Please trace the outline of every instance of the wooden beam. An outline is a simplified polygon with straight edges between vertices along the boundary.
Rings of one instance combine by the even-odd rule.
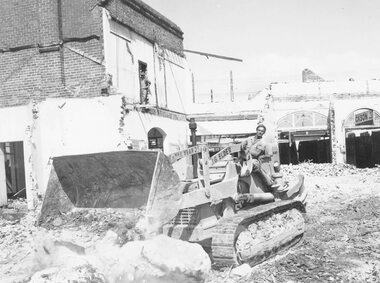
[[[12,194],[18,193],[17,192],[17,187],[16,170],[16,166],[15,149],[15,143],[13,142],[11,143],[10,144],[10,154],[11,162],[10,160],[11,168],[11,174]]]
[[[200,122],[219,121],[224,121],[229,120],[227,121],[246,120],[257,120],[258,118],[258,114],[241,114],[221,115],[216,115],[211,113],[209,114],[202,114],[196,115],[192,114],[188,115],[188,118],[194,118],[196,122]]]
[[[5,162],[4,147],[4,143],[1,143],[0,146],[0,207],[3,206],[7,205],[7,188],[6,181]]]
[[[32,147],[30,141],[26,138],[23,142],[24,163],[25,171],[25,179],[26,197],[28,208],[28,209],[32,209],[34,208],[34,204],[36,200],[34,198],[36,194],[34,193],[33,192],[33,177],[31,177],[35,175],[33,174],[32,161]]]
[[[244,62],[243,61],[242,59],[230,57],[218,55],[216,54],[207,53],[203,52],[188,50],[184,49],[183,51],[189,53],[191,53],[206,56],[208,59],[208,57],[212,57],[220,59],[236,61],[240,62]]]

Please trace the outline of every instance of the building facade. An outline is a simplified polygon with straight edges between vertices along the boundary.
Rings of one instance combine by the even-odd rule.
[[[170,153],[187,147],[189,131],[185,111],[191,80],[183,52],[183,33],[178,26],[139,0],[76,0],[39,0],[21,1],[7,1],[1,7],[0,36],[0,116],[3,122],[0,126],[0,205],[6,204],[8,197],[26,196],[30,209],[45,191],[50,172],[52,157],[57,156],[115,150],[136,149],[154,149]],[[177,165],[179,174],[185,176],[188,171],[186,160]]]
[[[326,81],[314,82],[272,84],[270,88],[271,105],[276,121],[280,146],[280,150],[283,163],[295,163],[309,161],[321,163],[328,162],[353,164],[359,167],[372,167],[376,164],[380,164],[380,145],[379,141],[380,129],[380,80],[358,81],[351,80],[343,82]]]
[[[360,167],[372,167],[380,163],[380,80],[358,81],[350,80],[345,82],[325,81],[313,73],[311,80],[305,80],[306,75],[304,71],[304,82],[294,83],[273,83],[261,91],[253,98],[239,103],[233,102],[194,104],[195,111],[191,114],[198,126],[197,133],[198,141],[206,143],[217,150],[221,148],[223,144],[255,135],[255,129],[258,123],[263,121],[267,128],[266,140],[278,143],[280,161],[284,164],[297,164],[301,162],[328,163],[348,163]]]

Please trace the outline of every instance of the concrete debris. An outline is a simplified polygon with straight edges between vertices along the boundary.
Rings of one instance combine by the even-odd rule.
[[[36,226],[37,212],[33,210],[26,211],[26,200],[10,200],[8,207],[0,209],[0,265],[1,283],[31,282],[65,282],[69,279],[73,282],[106,282],[110,283],[133,282],[222,282],[230,283],[245,282],[269,283],[278,282],[374,282],[380,282],[379,243],[380,172],[379,168],[359,169],[349,165],[343,165],[302,163],[298,165],[282,166],[287,175],[300,173],[305,175],[305,184],[309,191],[306,225],[307,229],[303,240],[288,252],[277,256],[251,269],[240,267],[233,271],[229,268],[220,270],[210,269],[210,260],[199,245],[179,241],[161,236],[146,240],[143,232],[136,228],[140,215],[127,215],[111,209],[77,210],[57,216],[63,221],[60,226],[53,226],[54,217],[44,227]],[[232,274],[242,269],[247,271],[247,276],[239,272],[242,276]]]
[[[48,237],[36,244],[36,262],[40,270],[32,276],[34,283],[41,282],[66,282],[70,280],[78,280],[75,282],[107,282],[114,283],[137,282],[204,282],[211,268],[210,258],[200,245],[174,239],[161,235],[146,241],[132,241],[120,246],[120,242],[116,233],[108,231],[105,236],[92,248],[86,250],[82,247],[74,243],[55,239]]]
[[[89,260],[85,257],[84,252],[84,248],[81,246],[67,241],[57,240],[50,236],[45,236],[38,232],[38,238],[36,238],[35,247],[35,261],[37,264],[37,268],[64,267],[80,266],[84,265],[89,264]]]
[[[104,248],[99,246],[97,250],[102,252],[100,258],[105,273],[110,282],[120,283],[129,282],[204,282],[211,268],[211,262],[209,257],[200,245],[190,243],[160,235],[152,239],[145,241],[135,241],[129,242],[119,248],[111,241],[108,245],[108,253]]]
[[[107,283],[105,276],[92,266],[88,264],[78,265],[67,267],[54,267],[45,269],[34,274],[31,279],[29,283],[50,283],[65,282],[88,283]]]
[[[141,240],[145,238],[144,231],[141,230],[136,224],[142,219],[143,211],[136,211],[133,213],[122,212],[116,209],[109,208],[99,209],[80,209],[76,208],[68,213],[62,213],[60,216],[52,217],[41,226],[50,230],[61,229],[76,229],[76,227],[81,227],[88,231],[97,234],[103,234],[111,229],[117,233],[119,237],[120,244],[130,241]]]
[[[198,282],[202,282],[206,277],[211,268],[211,261],[208,255],[199,244],[191,243],[184,241],[173,239],[163,235],[159,235],[153,239],[145,242],[142,252],[142,256],[153,265],[167,272],[166,276],[178,280],[174,282],[189,282],[191,278]]]
[[[380,171],[380,167],[368,168],[356,168],[355,166],[348,164],[336,164],[324,163],[318,164],[309,162],[305,162],[297,165],[281,165],[282,171],[287,175],[296,175],[301,174],[305,176],[319,177],[338,176],[348,176],[362,174],[367,175],[371,175],[371,176],[375,175]]]
[[[244,277],[249,276],[252,270],[252,268],[246,263],[244,264],[239,266],[231,270],[231,275],[233,276]]]
[[[58,227],[62,225],[63,223],[63,222],[62,218],[58,217],[54,219],[52,223],[53,226]]]

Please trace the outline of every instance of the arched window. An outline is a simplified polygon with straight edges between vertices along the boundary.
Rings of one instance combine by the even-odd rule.
[[[283,129],[296,128],[320,127],[326,127],[327,129],[327,116],[324,115],[317,112],[311,111],[298,111],[286,115],[280,119],[279,120],[277,125],[278,125],[279,130]]]
[[[163,153],[164,149],[164,140],[166,136],[165,132],[162,129],[158,128],[152,128],[148,133],[148,148],[151,149],[157,149],[162,151]]]

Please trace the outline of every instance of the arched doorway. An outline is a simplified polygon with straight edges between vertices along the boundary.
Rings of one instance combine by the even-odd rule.
[[[166,134],[162,129],[158,128],[152,128],[148,133],[148,147],[149,149],[160,150],[163,152],[164,152],[164,142],[166,135]]]
[[[377,164],[380,164],[380,114],[375,110],[368,108],[360,108],[350,113],[344,123],[344,127],[346,147],[346,163],[354,165],[360,168],[373,167]]]
[[[331,144],[328,126],[328,116],[315,111],[306,111],[296,111],[288,114],[279,119],[277,123],[279,142],[280,160],[282,164],[296,164],[300,162],[311,161],[315,163],[327,163],[331,162]]]

